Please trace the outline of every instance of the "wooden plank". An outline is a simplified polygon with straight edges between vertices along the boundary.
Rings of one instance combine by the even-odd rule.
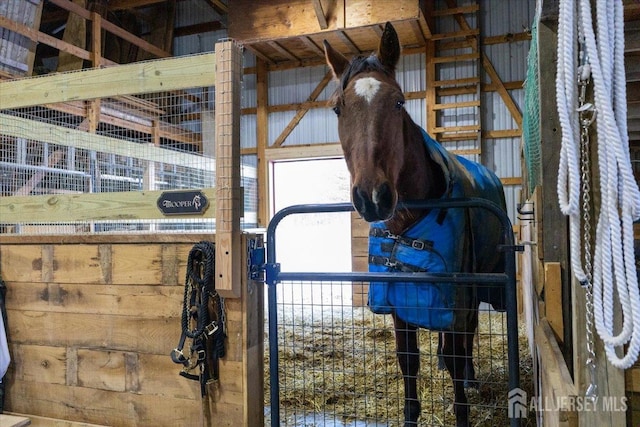
[[[479,55],[476,51],[475,53],[461,54],[457,55],[445,56],[438,56],[433,58],[433,62],[438,64],[442,64],[455,62],[474,61],[479,59]]]
[[[256,152],[258,163],[257,179],[258,191],[258,225],[264,227],[268,225],[270,208],[269,207],[269,169],[265,151],[268,145],[268,74],[267,63],[261,59],[257,59],[256,82]]]
[[[164,191],[136,191],[124,192],[29,196],[13,196],[0,198],[0,215],[5,223],[46,223],[82,221],[127,220],[152,219],[168,219],[157,207],[157,200]],[[202,215],[193,214],[185,215],[180,215],[180,218],[211,218],[216,209],[216,189],[210,188],[201,190],[209,200],[210,205]]]
[[[341,29],[371,26],[386,23],[392,16],[394,21],[417,20],[421,18],[421,14],[418,2],[407,0],[400,0],[393,2],[376,2],[361,0],[350,0],[346,2],[334,2],[335,6],[324,8],[326,24],[326,29],[322,29],[311,0],[283,0],[263,1],[237,0],[229,11],[229,37],[234,39],[244,44],[249,43],[318,34]],[[252,25],[247,25],[247,16],[252,16]]]
[[[41,280],[43,259],[42,261],[42,246],[38,244],[32,245],[28,244],[9,248],[7,245],[0,245],[0,270],[2,273],[2,278],[7,282],[38,282]]]
[[[242,55],[239,47],[233,40],[216,44],[215,52],[217,65],[215,78],[217,82],[215,105],[216,127],[216,255],[216,273],[215,288],[224,297],[240,297],[242,293],[241,289],[240,236],[240,220],[242,205],[240,182],[240,86]]]
[[[562,296],[561,266],[559,262],[544,262],[545,311],[545,316],[551,328],[556,335],[556,338],[561,344],[564,338],[564,328],[562,306],[563,294]]]
[[[322,4],[321,0],[313,0],[313,5],[316,16],[317,19],[320,27],[320,29],[324,30],[328,28],[328,25],[324,10]]]
[[[69,14],[67,20],[62,39],[64,41],[75,46],[85,49],[86,45],[87,29],[86,20],[75,14]],[[83,68],[83,59],[63,51],[60,51],[58,58],[58,64],[57,71],[60,72],[81,69]],[[69,0],[79,7],[85,8],[86,4],[86,0]]]
[[[108,427],[103,425],[72,421],[59,419],[55,419],[31,414],[28,415],[15,413],[5,412],[5,414],[9,414],[20,417],[28,418],[31,422],[30,426],[33,427],[98,427]]]
[[[96,389],[122,392],[126,391],[126,379],[125,354],[122,352],[106,350],[82,349],[77,350],[78,363],[77,374],[78,375],[77,386]]]
[[[0,27],[10,30],[26,37],[33,42],[45,44],[87,60],[91,59],[90,52],[49,35],[38,31],[24,25],[11,20],[3,16],[0,16]]]
[[[165,286],[160,290],[157,285],[135,285],[128,286],[106,285],[98,286],[86,283],[60,283],[20,282],[19,286],[15,286],[7,296],[7,304],[13,307],[19,307],[25,311],[45,311],[61,313],[94,314],[106,315],[177,319],[181,315],[184,285],[174,286]]]
[[[201,55],[189,56],[137,63],[99,69],[90,69],[80,72],[53,74],[45,76],[6,81],[0,82],[0,89],[4,95],[0,98],[0,109],[17,108],[74,100],[81,100],[142,93],[147,93],[196,87],[213,86],[215,82],[215,53],[207,53]]]
[[[264,283],[245,279],[247,292],[242,300],[243,305],[241,311],[243,317],[242,326],[242,333],[243,371],[241,376],[243,391],[243,425],[258,427],[264,425],[264,355],[265,351],[264,344]],[[259,243],[263,237],[244,235],[242,242],[242,254],[241,263],[243,267],[242,273],[244,278],[249,278],[248,269],[247,250],[249,239],[255,239]]]
[[[12,356],[12,378],[26,381],[59,384],[66,385],[66,348],[58,346],[24,345],[11,344],[10,348]]]
[[[500,95],[507,108],[510,112],[513,118],[520,129],[522,128],[522,114],[519,108],[507,90],[502,83],[502,81],[496,71],[486,53],[482,53],[482,65],[493,83],[498,85],[497,91]]]
[[[11,386],[12,392],[6,395],[6,408],[13,412],[25,413],[36,407],[50,418],[66,420],[81,420],[87,423],[104,423],[106,419],[109,425],[147,425],[155,420],[158,424],[179,426],[200,425],[201,418],[200,402],[197,398],[186,399],[162,397],[131,393],[117,393],[110,391],[60,385],[22,381],[15,381]]]
[[[26,417],[11,415],[4,414],[0,414],[0,427],[22,427],[31,425],[31,421]]]
[[[12,343],[51,346],[60,346],[92,348],[103,348],[123,351],[147,353],[167,356],[169,350],[175,346],[180,335],[181,328],[179,318],[162,318],[126,316],[119,316],[96,314],[64,313],[44,311],[25,311],[17,307],[8,307],[8,315],[11,320],[8,327]]]
[[[313,144],[289,146],[284,146],[276,148],[271,148],[265,149],[265,160],[268,162],[280,160],[295,159],[330,158],[343,158],[343,151],[341,145],[338,143],[330,143],[328,144]]]
[[[576,406],[570,403],[575,402],[578,395],[571,376],[555,339],[553,332],[544,318],[535,328],[535,339],[538,357],[542,364],[539,370],[541,381],[540,397],[542,402],[546,402],[547,407],[551,405],[557,406],[557,411],[545,411],[545,426],[556,426],[571,427],[578,426],[578,415],[576,411]]]
[[[103,18],[101,21],[102,28],[123,39],[158,57],[163,58],[170,57],[171,54],[153,45],[145,40],[138,37],[118,26]],[[50,2],[61,8],[69,11],[81,17],[85,20],[90,20],[92,17],[92,13],[69,0],[50,0]]]

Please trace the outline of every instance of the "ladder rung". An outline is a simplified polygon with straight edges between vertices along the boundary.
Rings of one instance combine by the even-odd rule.
[[[478,60],[480,56],[479,53],[470,53],[468,54],[464,54],[448,56],[436,57],[432,58],[432,63],[446,63],[462,61],[469,61]]]
[[[477,77],[471,77],[467,78],[457,79],[446,80],[442,80],[433,82],[433,87],[456,86],[466,85],[473,84],[479,84],[481,80]]]
[[[464,30],[446,33],[434,34],[432,35],[431,40],[441,40],[446,39],[466,37],[473,36],[479,36],[479,29],[467,29],[469,30]]]
[[[466,133],[440,134],[437,138],[440,142],[445,142],[468,141],[477,140],[479,139],[479,132],[468,132]]]
[[[478,107],[480,106],[480,100],[473,100],[471,101],[458,102],[450,103],[445,103],[432,105],[432,110],[440,110],[457,108]]]
[[[461,155],[480,155],[482,150],[478,149],[449,149],[448,151],[454,154]],[[442,141],[445,142],[449,142],[447,141]]]
[[[473,4],[471,5],[458,7],[439,10],[433,11],[433,16],[446,16],[463,13],[473,13],[479,10],[479,4]]]
[[[442,51],[452,50],[457,49],[471,49],[475,51],[478,49],[478,38],[469,39],[448,41],[438,41],[437,50]]]
[[[442,88],[438,88],[437,95],[441,96],[470,95],[478,92],[479,86],[477,85],[466,85],[468,86],[450,87]]]
[[[481,130],[479,125],[462,125],[460,126],[447,126],[435,127],[434,130],[435,133],[440,133],[461,132],[466,132],[473,131],[477,132]]]

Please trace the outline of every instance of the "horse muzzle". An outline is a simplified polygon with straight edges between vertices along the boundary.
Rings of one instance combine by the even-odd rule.
[[[382,184],[370,192],[370,193],[354,185],[352,189],[352,201],[356,210],[365,221],[370,222],[389,220],[394,214],[397,199],[394,192],[387,181]]]

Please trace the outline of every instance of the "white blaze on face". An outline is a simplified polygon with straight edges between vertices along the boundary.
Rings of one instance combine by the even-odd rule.
[[[364,98],[369,103],[370,103],[380,88],[381,82],[373,77],[367,77],[359,79],[355,83],[355,90],[356,94]]]

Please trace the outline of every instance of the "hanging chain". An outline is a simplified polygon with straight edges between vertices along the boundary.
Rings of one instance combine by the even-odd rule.
[[[586,92],[590,81],[587,60],[582,56],[582,63],[579,69],[578,84],[579,88],[578,109],[580,129],[580,154],[583,225],[584,268],[586,279],[581,284],[585,292],[586,347],[588,355],[585,363],[589,371],[590,381],[584,396],[594,401],[597,397],[597,386],[595,378],[596,364],[596,357],[594,345],[594,299],[592,283],[593,275],[591,241],[592,237],[591,214],[591,207],[590,144],[589,129],[596,117],[596,111],[593,104],[586,102]],[[583,50],[580,55],[585,55]]]

